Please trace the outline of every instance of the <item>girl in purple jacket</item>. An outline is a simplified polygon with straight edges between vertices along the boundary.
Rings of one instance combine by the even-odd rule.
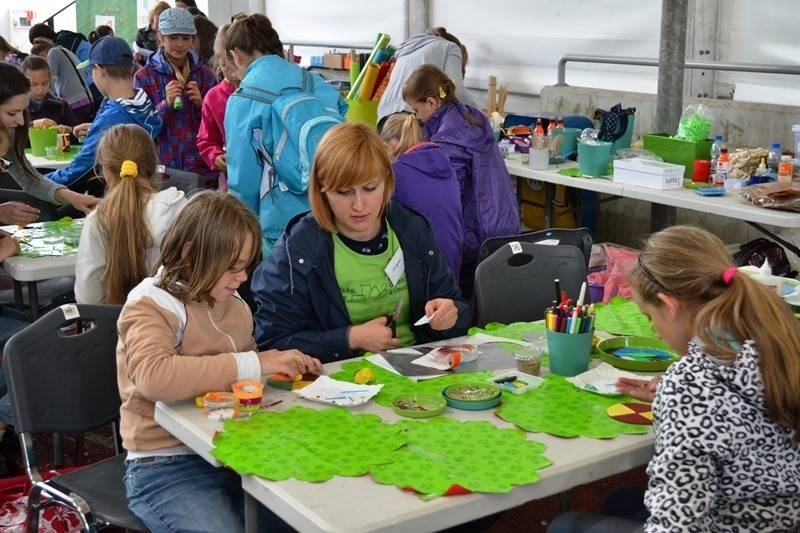
[[[470,292],[479,250],[482,243],[492,237],[514,235],[520,232],[519,207],[511,179],[495,142],[488,119],[481,111],[460,103],[456,97],[454,82],[440,69],[432,65],[423,65],[413,72],[403,88],[403,98],[423,123],[429,139],[439,145],[447,155],[455,171],[459,182],[464,224],[464,247],[461,282],[465,296]]]
[[[391,200],[417,211],[427,218],[433,229],[436,242],[457,283],[460,276],[464,235],[461,202],[458,180],[447,156],[436,143],[425,141],[424,133],[416,117],[408,113],[396,113],[387,117],[380,134],[389,151],[395,176],[395,190]]]

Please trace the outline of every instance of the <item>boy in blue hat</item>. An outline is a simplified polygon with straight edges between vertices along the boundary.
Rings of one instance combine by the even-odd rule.
[[[161,131],[163,124],[161,119],[156,115],[154,105],[143,89],[133,89],[133,77],[134,59],[132,50],[125,40],[115,36],[106,36],[94,42],[90,49],[88,60],[78,65],[79,69],[91,66],[91,71],[94,82],[105,98],[95,119],[91,124],[80,124],[74,128],[73,132],[75,136],[87,135],[79,154],[74,157],[69,166],[51,173],[47,176],[57,183],[70,186],[86,175],[86,182],[93,172],[96,148],[104,132],[115,125],[132,123],[141,126],[155,139]],[[71,188],[85,190],[84,184],[79,184]]]

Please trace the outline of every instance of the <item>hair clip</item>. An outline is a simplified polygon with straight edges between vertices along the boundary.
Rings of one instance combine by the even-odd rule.
[[[441,99],[445,99],[447,95],[442,87],[439,87],[439,98]]]

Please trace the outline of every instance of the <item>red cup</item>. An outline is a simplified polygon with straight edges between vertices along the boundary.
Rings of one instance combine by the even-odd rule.
[[[695,160],[694,163],[692,177],[692,181],[695,182],[708,184],[709,183],[711,167],[711,160]]]

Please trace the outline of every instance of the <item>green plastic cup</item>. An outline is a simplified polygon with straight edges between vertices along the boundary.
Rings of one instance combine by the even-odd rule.
[[[53,147],[57,146],[57,137],[58,131],[56,127],[49,127],[47,128],[29,128],[28,133],[31,145],[31,152],[33,156],[46,157],[46,147],[53,146]]]
[[[596,177],[600,177],[608,174],[608,167],[610,160],[612,143],[608,142],[599,142],[596,144],[590,144],[578,143],[578,160],[581,174]]]

